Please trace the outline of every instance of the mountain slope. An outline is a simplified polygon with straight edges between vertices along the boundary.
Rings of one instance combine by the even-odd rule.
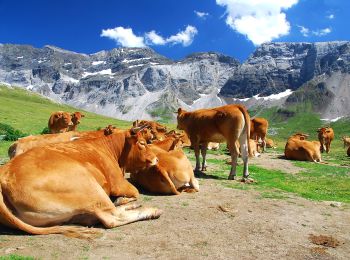
[[[0,82],[21,86],[44,95],[60,102],[101,114],[124,119],[132,120],[140,118],[174,118],[173,111],[180,106],[190,110],[232,103],[242,103],[250,107],[266,107],[287,105],[302,100],[294,95],[304,96],[301,91],[313,92],[313,82],[324,85],[325,93],[329,94],[321,106],[315,106],[315,111],[330,119],[342,116],[347,114],[350,95],[347,84],[350,72],[350,42],[337,42],[309,43],[267,43],[262,45],[242,64],[233,58],[213,52],[195,53],[179,61],[174,61],[160,55],[149,48],[119,48],[88,55],[71,52],[50,45],[40,49],[25,45],[0,44]]]

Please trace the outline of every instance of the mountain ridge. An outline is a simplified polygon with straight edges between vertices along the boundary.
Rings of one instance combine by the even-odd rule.
[[[315,78],[322,79],[327,90],[332,92],[330,104],[338,108],[327,114],[327,108],[317,109],[316,111],[331,117],[343,116],[348,106],[343,107],[339,105],[339,95],[346,94],[345,102],[350,101],[346,83],[350,72],[350,43],[346,41],[335,42],[305,43],[287,43],[277,42],[262,44],[242,63],[232,57],[216,52],[200,52],[189,54],[183,59],[175,61],[161,55],[150,48],[115,48],[108,51],[104,50],[91,54],[78,53],[47,45],[42,48],[35,48],[29,45],[0,44],[0,82],[24,87],[60,102],[76,106],[100,114],[131,120],[142,118],[157,118],[161,117],[172,118],[174,109],[181,106],[189,110],[232,103],[243,103],[249,107],[262,106],[285,105],[289,95]],[[288,91],[288,95],[277,99],[261,98]],[[334,86],[335,82],[339,82],[339,88]]]

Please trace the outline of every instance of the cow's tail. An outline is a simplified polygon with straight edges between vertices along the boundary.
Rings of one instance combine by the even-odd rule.
[[[89,239],[96,237],[101,233],[97,230],[92,228],[79,227],[75,226],[63,226],[41,227],[36,227],[26,223],[21,220],[12,213],[5,203],[5,199],[0,182],[0,224],[3,224],[12,228],[16,228],[31,234],[43,235],[52,234],[62,234],[71,237]]]
[[[245,126],[244,126],[247,132],[247,139],[248,153],[249,155],[252,154],[249,143],[250,135],[250,117],[245,107],[241,106],[242,105],[237,105],[239,110],[240,110],[244,117],[245,122]]]

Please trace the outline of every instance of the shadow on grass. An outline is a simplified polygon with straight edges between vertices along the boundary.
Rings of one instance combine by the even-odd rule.
[[[225,180],[228,178],[224,178],[219,176],[203,173],[205,172],[198,170],[194,170],[194,173],[195,177],[202,179],[212,179],[221,180]]]
[[[0,235],[7,235],[24,236],[32,236],[32,235],[25,232],[21,230],[15,229],[13,229],[9,227],[4,226],[0,226]]]

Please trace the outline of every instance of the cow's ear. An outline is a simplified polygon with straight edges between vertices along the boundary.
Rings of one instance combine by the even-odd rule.
[[[183,112],[182,108],[178,108],[177,114],[181,114]]]
[[[63,114],[64,113],[56,113],[55,116],[57,118],[62,118]]]

